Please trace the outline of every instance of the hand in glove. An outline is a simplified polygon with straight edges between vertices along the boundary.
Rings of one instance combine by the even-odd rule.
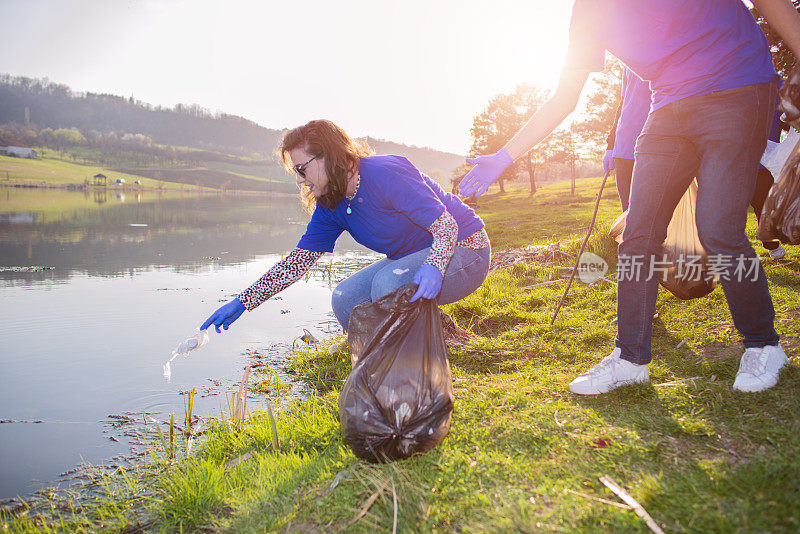
[[[613,150],[607,150],[603,158],[603,169],[605,174],[608,175],[611,171],[615,169],[613,154]]]
[[[438,296],[441,290],[443,277],[438,268],[428,264],[423,264],[415,274],[413,280],[414,283],[418,284],[418,289],[408,302],[413,302],[419,298],[433,299]]]
[[[204,330],[213,324],[217,333],[220,333],[220,326],[227,330],[232,323],[241,316],[245,309],[244,305],[237,297],[233,300],[217,309],[203,324],[199,330]]]
[[[475,165],[462,180],[459,185],[459,190],[460,194],[466,197],[473,196],[477,198],[483,194],[491,184],[495,182],[506,169],[513,163],[513,159],[505,149],[501,149],[494,154],[482,156],[475,158],[467,158],[466,163]]]

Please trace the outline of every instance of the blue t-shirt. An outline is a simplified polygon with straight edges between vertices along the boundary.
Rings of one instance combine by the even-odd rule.
[[[570,45],[565,68],[601,71],[604,67],[604,50],[610,51],[641,78],[650,82],[652,97],[651,111],[675,101],[712,92],[774,81],[777,76],[770,54],[766,37],[751,14],[740,0],[575,0],[570,27]]]
[[[391,259],[397,259],[426,248],[432,244],[432,235],[426,230],[446,209],[455,219],[459,227],[458,240],[463,239],[484,227],[483,221],[457,197],[444,191],[435,181],[423,174],[405,157],[391,155],[364,157],[360,163],[360,183],[354,199],[350,202],[351,214],[346,213],[348,205],[346,201],[342,201],[332,210],[318,204],[306,229],[297,246],[303,249],[318,252],[332,252],[336,241],[343,231],[347,230],[357,242],[374,251],[385,254]]]
[[[614,144],[613,157],[623,159],[634,159],[634,150],[636,141],[645,123],[649,113],[651,102],[651,93],[648,82],[642,80],[627,67],[623,75],[623,101],[622,108],[617,126]]]

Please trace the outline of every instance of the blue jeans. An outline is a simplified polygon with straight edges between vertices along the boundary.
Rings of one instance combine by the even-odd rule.
[[[352,308],[360,304],[374,301],[407,283],[412,283],[414,275],[428,257],[430,247],[395,260],[384,258],[357,272],[341,282],[333,291],[332,306],[335,317],[346,331]],[[443,278],[442,289],[437,299],[438,304],[446,304],[458,301],[472,293],[482,284],[488,273],[491,253],[489,247],[477,250],[457,246]]]
[[[677,101],[651,113],[636,144],[629,210],[619,254],[619,264],[632,264],[638,257],[642,267],[640,276],[620,277],[617,290],[618,330],[615,343],[621,350],[622,358],[638,365],[651,362],[652,319],[656,304],[659,276],[648,277],[652,255],[660,256],[660,248],[675,207],[695,175],[698,180],[696,219],[699,239],[709,256],[720,255],[732,258],[731,264],[720,271],[720,279],[735,326],[743,335],[745,348],[777,344],[778,336],[774,328],[774,311],[764,271],[745,233],[748,206],[754,192],[759,161],[765,147],[775,106],[776,83],[766,83],[710,93]],[[755,274],[743,277],[734,271],[741,254],[750,262]]]

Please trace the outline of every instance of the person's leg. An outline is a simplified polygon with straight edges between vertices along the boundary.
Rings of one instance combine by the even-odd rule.
[[[734,324],[744,337],[745,350],[733,386],[735,390],[750,392],[763,390],[775,385],[788,359],[779,342],[779,337],[774,328],[774,310],[764,270],[745,233],[747,207],[753,195],[759,158],[764,150],[774,105],[775,83],[770,83],[716,93],[702,99],[695,110],[695,116],[704,118],[694,123],[694,138],[703,156],[698,176],[699,185],[697,218],[698,234],[724,290]]]
[[[714,272],[719,276],[735,326],[743,334],[745,347],[758,348],[778,343],[778,337],[773,325],[775,315],[764,270],[745,232],[748,207],[755,189],[758,161],[765,148],[775,95],[774,84],[761,84],[728,91],[722,91],[693,99],[692,105],[695,119],[691,123],[691,134],[701,154],[701,162],[698,174],[697,224],[700,241],[708,254]],[[747,272],[752,267],[753,273]]]
[[[622,359],[639,365],[651,362],[651,345],[652,323],[658,291],[660,276],[653,263],[653,257],[660,260],[666,232],[676,206],[694,177],[699,163],[695,147],[684,138],[680,101],[653,112],[636,144],[636,156],[632,179],[630,200],[623,239],[619,247],[617,300],[618,316],[618,331],[615,342]]]
[[[757,173],[756,180],[755,190],[750,202],[750,204],[753,208],[757,219],[760,223],[760,218],[763,208],[764,203],[774,182],[774,178],[769,170],[765,168],[759,168]],[[768,241],[762,241],[764,248],[769,251],[775,250],[779,248],[781,244],[779,240],[772,240]]]
[[[637,141],[627,219],[618,256],[617,297],[618,332],[615,341],[616,348],[598,364],[571,382],[568,388],[574,393],[585,395],[603,394],[623,385],[644,382],[649,379],[648,364],[651,359],[651,341],[653,314],[657,297],[660,271],[651,271],[654,259],[661,260],[662,244],[675,208],[696,173],[699,161],[693,144],[687,141],[682,132],[683,125],[679,107],[674,103],[650,114],[644,129]]]
[[[616,182],[616,187],[620,200],[623,211],[626,211],[629,207],[629,202],[634,161],[633,159],[618,158],[614,158]]]
[[[437,298],[438,304],[447,304],[459,301],[472,293],[480,287],[488,274],[491,255],[490,248],[475,250],[457,246],[443,278],[442,290]]]
[[[388,260],[375,275],[372,281],[370,289],[370,298],[373,302],[400,287],[406,284],[413,282],[413,278],[417,271],[427,258],[431,248],[427,248],[394,260]]]
[[[373,302],[400,287],[413,281],[414,275],[428,257],[431,248],[427,248],[395,260],[385,258],[361,270],[344,280],[334,289],[332,297],[332,307],[335,315],[342,327],[346,330],[353,307],[366,302]],[[437,300],[441,305],[454,302],[470,294],[480,286],[488,273],[490,254],[489,247],[478,251],[457,246],[443,278],[442,290]]]
[[[373,278],[384,266],[391,262],[391,260],[384,258],[364,268],[353,274],[338,284],[334,290],[332,296],[332,307],[334,314],[344,330],[346,331],[348,327],[349,317],[351,312],[354,307],[360,304],[371,301],[371,291]]]
[[[765,168],[759,168],[757,172],[755,189],[750,201],[750,204],[753,208],[757,219],[760,220],[760,216],[763,209],[763,205],[774,182],[774,178],[769,170]]]
[[[438,304],[448,304],[459,300],[470,294],[482,284],[488,272],[490,257],[490,251],[488,247],[478,251],[457,246],[443,277],[442,289],[437,299]],[[396,260],[390,260],[375,275],[372,282],[371,295],[371,300],[374,301],[405,284],[413,282],[413,277],[428,257],[430,247]]]

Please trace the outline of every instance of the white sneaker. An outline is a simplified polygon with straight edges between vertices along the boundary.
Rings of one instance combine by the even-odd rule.
[[[785,257],[786,253],[786,250],[781,246],[778,247],[778,248],[771,250],[768,251],[771,258],[775,260],[781,259]]]
[[[572,381],[569,385],[570,392],[582,395],[593,395],[605,393],[624,385],[645,382],[649,381],[649,374],[648,365],[637,365],[620,358],[621,352],[620,348],[616,348],[598,364]]]
[[[787,357],[781,346],[777,345],[769,345],[762,348],[748,348],[742,356],[739,369],[733,387],[735,391],[754,392],[765,390],[773,386],[777,383],[780,371],[788,361]]]

